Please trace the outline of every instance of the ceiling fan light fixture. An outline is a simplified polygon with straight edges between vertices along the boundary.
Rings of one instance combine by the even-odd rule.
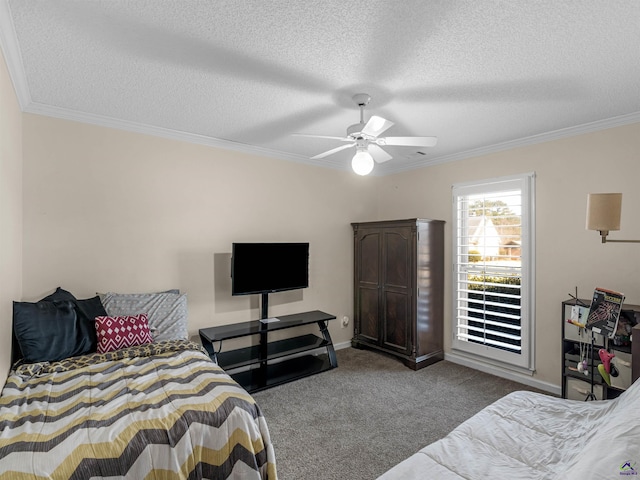
[[[370,153],[365,149],[358,149],[352,160],[352,168],[355,173],[362,176],[367,175],[373,170],[374,165],[374,161]]]
[[[394,123],[379,116],[371,116],[368,121],[364,123],[364,108],[368,103],[371,97],[367,94],[356,94],[353,98],[360,108],[360,122],[349,126],[345,137],[305,134],[293,134],[299,136],[332,139],[347,143],[311,157],[312,160],[318,160],[348,148],[356,147],[356,153],[352,159],[352,170],[359,175],[368,175],[373,170],[375,163],[383,163],[394,158],[380,146],[395,146],[427,147],[436,145],[437,137],[380,137],[379,135],[394,125]]]

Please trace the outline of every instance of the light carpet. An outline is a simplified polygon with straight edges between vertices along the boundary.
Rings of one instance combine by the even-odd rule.
[[[314,479],[345,480],[374,479],[393,466],[428,444],[440,439],[462,422],[507,393],[518,390],[536,390],[527,386],[446,361],[442,361],[417,371],[413,371],[391,356],[372,351],[349,348],[337,351],[339,368],[253,394],[265,414],[274,446],[280,480],[310,480]]]

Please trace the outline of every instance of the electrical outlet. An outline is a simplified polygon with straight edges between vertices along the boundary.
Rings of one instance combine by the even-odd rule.
[[[346,328],[349,324],[350,319],[349,318],[349,317],[345,315],[345,316],[342,317],[342,328]]]

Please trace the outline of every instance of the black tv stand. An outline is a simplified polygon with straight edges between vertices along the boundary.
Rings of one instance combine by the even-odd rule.
[[[200,337],[205,348],[213,360],[227,372],[250,393],[258,391],[332,369],[337,367],[336,355],[327,325],[329,321],[335,319],[334,315],[316,310],[296,314],[279,316],[276,322],[264,323],[259,320],[207,328],[199,330]],[[281,340],[269,341],[269,333],[280,330],[312,324],[318,324],[321,337],[314,334],[307,334]],[[243,337],[253,335],[259,335],[259,344],[224,352],[221,347],[224,340]],[[325,349],[326,353],[311,355],[311,350]],[[265,300],[263,296],[263,319],[266,315]],[[213,346],[220,342],[217,350]]]

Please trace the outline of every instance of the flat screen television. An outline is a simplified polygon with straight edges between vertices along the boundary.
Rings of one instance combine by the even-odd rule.
[[[232,295],[239,295],[260,294],[308,288],[309,243],[233,243],[232,248],[231,270],[232,284]]]

